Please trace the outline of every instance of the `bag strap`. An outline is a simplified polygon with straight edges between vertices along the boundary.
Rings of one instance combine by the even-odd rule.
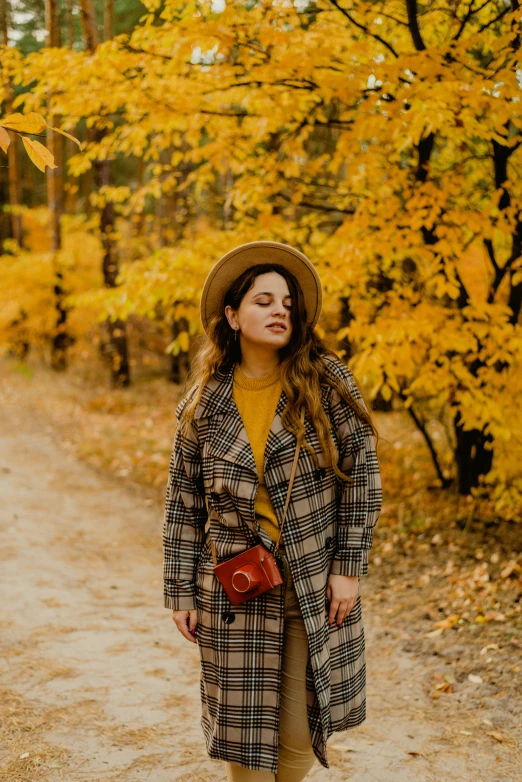
[[[210,540],[211,550],[212,556],[213,564],[217,566],[217,558],[215,546],[214,542],[211,537]],[[210,515],[209,515],[205,529],[205,532],[207,532],[210,526]],[[207,508],[207,512],[208,510],[208,500],[206,500]]]
[[[296,471],[301,442],[298,442],[295,453],[290,476],[288,489],[284,508],[282,521],[281,521],[279,538],[276,544],[275,551],[278,551],[281,541],[284,522],[286,518],[286,515],[289,504],[291,492]],[[300,416],[301,422],[304,422],[305,414],[305,407],[301,408]]]
[[[275,549],[276,553],[279,548],[281,541],[283,528],[290,499],[291,492],[295,476],[301,443],[298,442],[294,456],[289,482],[283,514],[283,516],[280,527],[280,534]],[[211,537],[210,543],[211,545],[212,558],[214,565],[217,565],[217,559],[215,545]],[[300,413],[300,418],[301,422],[304,422],[305,414],[305,408],[302,406]],[[205,532],[207,532],[210,526],[210,517],[209,515],[205,528]],[[208,512],[208,497],[205,498],[207,509]]]

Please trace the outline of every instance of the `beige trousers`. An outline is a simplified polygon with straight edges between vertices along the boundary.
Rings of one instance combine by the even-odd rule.
[[[307,714],[306,679],[306,670],[308,655],[308,644],[306,630],[289,570],[285,567],[287,583],[283,649],[278,767],[276,774],[263,770],[252,770],[229,762],[225,763],[228,782],[301,782],[314,764],[315,758],[312,746]]]

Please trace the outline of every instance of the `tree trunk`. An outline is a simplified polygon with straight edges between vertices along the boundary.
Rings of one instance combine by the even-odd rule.
[[[98,35],[96,21],[95,9],[92,0],[80,0],[79,5],[80,9],[82,33],[85,51],[92,53],[96,48],[98,44]]]
[[[138,157],[137,159],[136,178],[138,191],[143,188],[145,180],[145,165],[143,157]],[[140,237],[143,231],[144,219],[144,206],[141,212],[137,213],[134,225],[133,233],[137,238]]]
[[[71,214],[75,214],[77,210],[77,202],[78,192],[77,179],[67,180],[67,190],[64,185],[64,194],[63,207],[64,213]],[[73,0],[66,0],[66,44],[69,49],[73,50],[75,42],[74,25],[74,4]],[[65,137],[63,141],[64,149],[64,159],[68,160],[76,153],[77,148],[73,141]],[[74,193],[70,190],[74,186]]]
[[[51,367],[59,372],[67,368],[67,350],[70,340],[66,330],[67,318],[67,311],[63,302],[65,295],[63,272],[60,266],[60,252],[62,247],[61,226],[62,200],[62,170],[63,166],[62,153],[63,147],[60,134],[47,132],[47,147],[53,156],[58,168],[52,169],[46,168],[48,203],[51,220],[51,249],[53,253],[53,262],[55,270],[55,282],[54,286],[55,304],[57,315],[55,327],[55,334],[52,342]],[[61,46],[57,0],[45,0],[45,10],[47,33],[47,47],[57,47]],[[54,126],[59,124],[59,117],[50,112],[48,124]],[[53,94],[48,94],[49,106]]]
[[[170,370],[169,381],[176,384],[180,384],[184,382],[189,370],[189,353],[180,351],[176,356],[172,355]],[[181,333],[188,330],[189,325],[187,319],[183,317],[173,322],[171,332],[173,341]]]
[[[456,437],[455,459],[456,459],[459,493],[463,495],[470,495],[471,488],[478,486],[480,476],[485,475],[491,470],[493,459],[493,450],[485,450],[486,443],[492,444],[493,440],[492,436],[475,429],[465,431],[462,427],[460,410],[454,415],[454,422]]]
[[[8,35],[9,13],[9,7],[8,0],[0,0],[0,44],[7,46],[8,44]]]
[[[125,321],[120,320],[112,321],[108,319],[105,323],[108,335],[108,342],[105,346],[105,352],[110,362],[112,386],[126,387],[130,385],[130,368],[128,354],[128,344]],[[102,264],[102,269],[105,287],[115,288],[119,269],[119,265],[116,245],[111,235],[114,231],[115,210],[113,202],[107,201],[100,215],[100,234],[104,252]],[[96,24],[95,9],[92,0],[80,0],[82,30],[85,50],[92,53],[98,45],[98,33]],[[108,186],[110,179],[110,160],[93,160],[93,176],[95,188],[99,190],[104,186]],[[113,37],[113,0],[105,0],[104,35],[106,39]],[[103,139],[106,131],[103,129],[94,131],[94,139],[97,144]]]
[[[92,169],[90,168],[81,175],[81,188],[83,203],[83,208],[87,218],[90,218],[93,212],[93,208],[91,204],[89,196],[93,189],[93,182]],[[92,135],[91,129],[86,129],[86,141],[87,145],[91,139]]]
[[[8,202],[11,207],[16,207],[21,203],[20,192],[19,155],[18,134],[11,134],[11,142],[7,151],[7,180]],[[10,12],[8,0],[0,0],[0,44],[7,46],[9,44],[8,31]],[[9,217],[10,230],[8,236],[14,239],[22,249],[23,245],[22,217],[11,211]],[[13,113],[12,105],[14,98],[14,91],[10,83],[3,83],[6,94],[5,103],[5,115]]]
[[[182,195],[175,191],[170,198],[167,194],[162,191],[156,205],[156,215],[158,227],[158,241],[160,248],[168,245],[166,230],[168,226],[174,233],[173,242],[178,241],[183,234],[184,227],[188,219],[188,206],[186,198]],[[169,381],[178,384],[184,382],[189,370],[189,353],[180,351],[177,355],[171,354]],[[171,321],[171,332],[172,340],[176,339],[178,335],[184,331],[188,331],[188,322],[184,317],[177,321]],[[160,152],[160,162],[166,166],[168,166],[173,149],[165,149]],[[188,174],[189,168],[181,162],[179,184],[183,182]]]
[[[104,7],[104,40],[109,40],[113,38],[114,34],[114,0],[105,0]]]
[[[110,362],[112,385],[126,387],[130,385],[130,370],[128,352],[128,344],[125,321],[118,319],[114,321],[108,319],[106,323],[108,334],[108,343],[105,347],[105,352]],[[116,245],[110,234],[114,229],[114,202],[107,202],[104,206],[100,215],[100,233],[104,252],[102,264],[104,283],[106,287],[113,288],[117,286],[116,280],[119,270]],[[95,184],[97,189],[109,184],[109,162],[96,160],[93,164]],[[103,130],[94,136],[97,140],[102,136]]]
[[[71,49],[73,49],[75,41],[74,28],[74,0],[66,0],[66,45]]]

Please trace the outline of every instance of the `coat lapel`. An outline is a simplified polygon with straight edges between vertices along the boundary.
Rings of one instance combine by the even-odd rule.
[[[244,424],[233,397],[233,378],[235,362],[228,367],[215,373],[203,390],[201,399],[196,408],[194,415],[196,419],[204,417],[209,418],[218,414],[221,418],[213,429],[212,441],[210,445],[212,454],[220,458],[243,465],[256,474],[257,470],[254,457]],[[278,451],[286,447],[295,447],[296,437],[282,426],[281,414],[286,405],[287,397],[283,389],[278,401],[266,444],[264,456],[264,469],[266,473],[270,461]]]
[[[287,403],[287,398],[286,394],[283,390],[276,408],[274,418],[269,431],[265,448],[264,459],[264,467],[265,475],[271,461],[275,459],[277,453],[286,448],[290,448],[294,450],[296,446],[296,439],[293,434],[283,427],[281,415]]]

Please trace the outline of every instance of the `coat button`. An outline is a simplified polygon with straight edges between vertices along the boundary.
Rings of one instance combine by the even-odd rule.
[[[213,491],[210,494],[211,499],[216,502],[220,501],[219,500],[219,495],[217,492]]]
[[[330,548],[332,544],[332,538],[329,536],[328,536],[325,541],[325,544],[326,548]]]
[[[316,481],[322,480],[325,477],[326,471],[324,467],[323,467],[316,469],[314,472],[314,476]]]
[[[230,624],[234,622],[235,620],[235,613],[226,611],[222,613],[222,619],[226,624]]]

